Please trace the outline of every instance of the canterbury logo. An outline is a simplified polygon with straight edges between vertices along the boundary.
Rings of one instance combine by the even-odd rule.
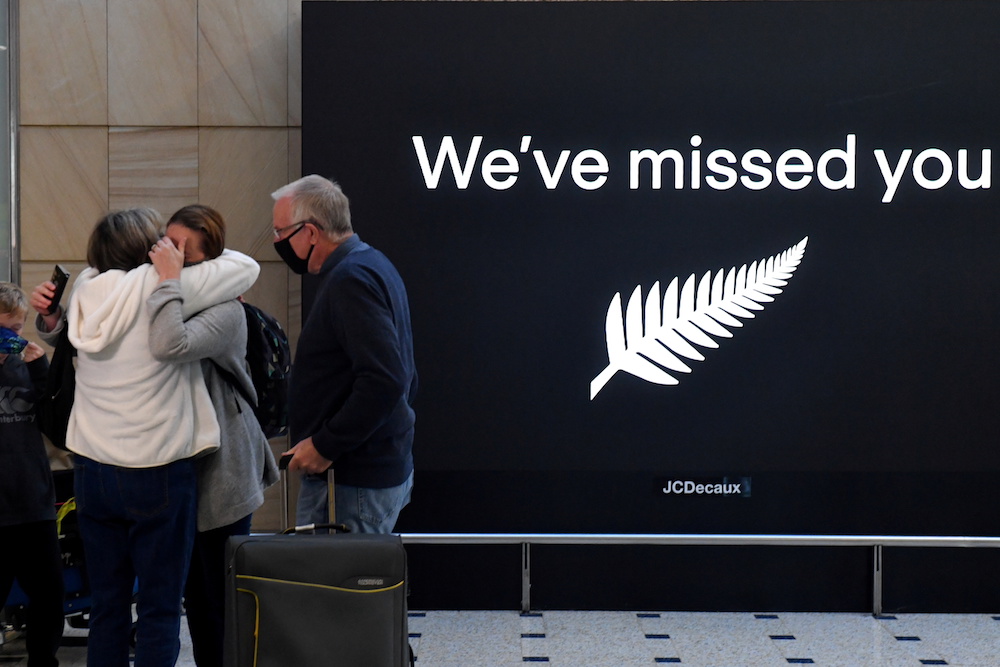
[[[24,388],[10,387],[2,387],[0,390],[0,414],[5,415],[22,414],[32,411],[33,403],[20,396],[28,391]]]
[[[671,373],[690,373],[691,369],[684,360],[703,361],[704,357],[694,346],[717,349],[718,343],[712,338],[732,338],[732,333],[725,327],[738,328],[743,326],[739,319],[755,318],[753,311],[763,310],[762,303],[771,303],[801,262],[808,239],[804,237],[799,243],[780,254],[739,268],[706,273],[696,287],[693,273],[680,289],[678,278],[673,279],[660,300],[660,282],[653,283],[643,303],[640,284],[631,294],[623,316],[621,292],[615,294],[608,308],[605,325],[609,364],[591,383],[591,401],[617,371],[623,371],[652,383],[663,385],[676,385],[680,381]]]

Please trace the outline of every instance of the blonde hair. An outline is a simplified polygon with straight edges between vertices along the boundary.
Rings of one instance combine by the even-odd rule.
[[[18,315],[25,315],[28,311],[29,304],[27,295],[22,288],[13,283],[5,282],[0,282],[0,314],[7,314],[12,313]]]

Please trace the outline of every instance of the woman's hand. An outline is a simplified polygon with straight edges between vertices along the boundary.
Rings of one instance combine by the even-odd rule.
[[[48,312],[51,305],[51,300],[55,293],[56,285],[50,281],[47,281],[34,288],[29,297],[29,302],[32,308],[41,315],[45,326],[45,333],[49,332],[56,328],[63,313],[62,307],[58,306],[51,314]]]
[[[185,239],[181,239],[179,246],[175,247],[172,241],[167,238],[162,238],[152,246],[149,256],[160,277],[160,282],[172,279],[179,279],[184,263],[184,253]]]

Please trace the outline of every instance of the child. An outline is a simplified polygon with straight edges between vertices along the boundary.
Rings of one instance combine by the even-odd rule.
[[[15,576],[28,597],[27,636],[28,667],[58,666],[56,655],[63,632],[63,583],[60,551],[55,520],[55,497],[51,471],[41,434],[36,424],[34,405],[37,397],[44,388],[49,363],[41,347],[21,337],[28,311],[28,299],[23,290],[13,283],[0,282],[0,546],[0,606],[6,600]]]

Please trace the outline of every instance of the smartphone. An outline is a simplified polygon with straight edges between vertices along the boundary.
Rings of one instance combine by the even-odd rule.
[[[55,285],[55,289],[48,312],[48,314],[52,314],[57,310],[71,274],[60,265],[56,264],[50,281]]]
[[[287,470],[289,463],[293,457],[293,453],[289,453],[285,452],[287,453],[282,454],[279,460],[279,470]]]

